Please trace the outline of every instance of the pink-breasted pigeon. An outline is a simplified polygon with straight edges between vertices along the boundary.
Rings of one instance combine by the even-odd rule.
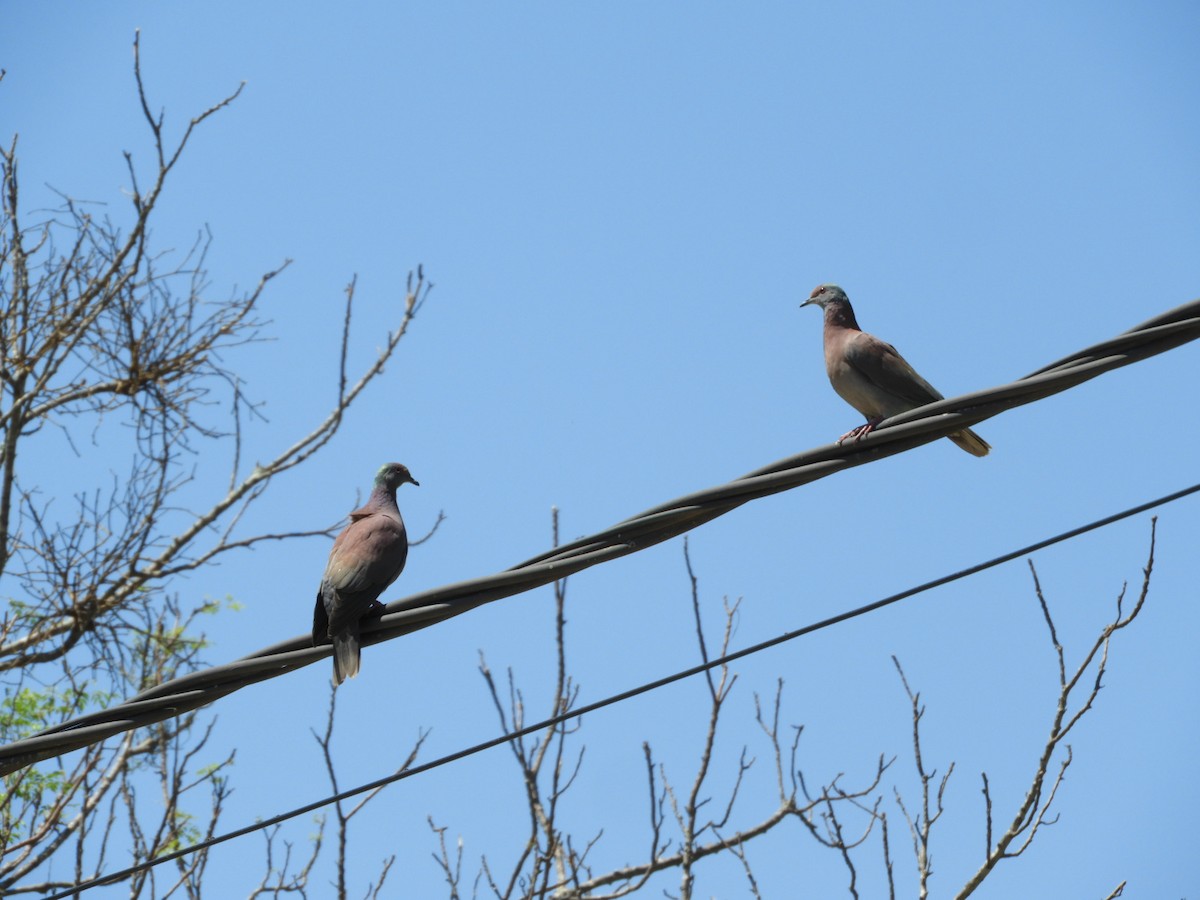
[[[918,374],[893,346],[860,329],[847,295],[838,285],[822,284],[815,288],[801,307],[814,303],[824,310],[824,351],[827,374],[833,388],[842,398],[866,417],[867,422],[838,438],[838,445],[851,436],[858,442],[886,418],[943,399],[942,395]],[[990,446],[970,428],[948,435],[949,439],[968,453],[981,457],[989,452]]]
[[[406,530],[396,500],[396,491],[402,483],[419,484],[403,464],[387,463],[377,471],[372,491],[365,505],[350,513],[350,522],[335,539],[316,597],[312,637],[314,646],[329,640],[333,643],[334,684],[339,685],[348,677],[354,677],[360,669],[360,620],[382,608],[376,599],[399,576],[405,565],[408,549]]]

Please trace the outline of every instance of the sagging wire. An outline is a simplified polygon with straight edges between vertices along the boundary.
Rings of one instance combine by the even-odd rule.
[[[1059,393],[1104,373],[1163,352],[1200,337],[1200,299],[1171,309],[1125,332],[1049,364],[1012,383],[932,403],[884,421],[864,442],[818,447],[765,466],[735,480],[664,503],[602,531],[548,551],[501,572],[428,590],[388,604],[382,616],[363,627],[362,644],[373,645],[432,625],[490,602],[537,588],[585,569],[656,545],[718,517],[750,501],[791,489],[837,472],[921,446],[1010,409]],[[7,775],[36,762],[104,740],[112,735],[169,719],[198,708],[249,685],[319,662],[330,655],[329,646],[312,647],[306,634],[274,644],[238,660],[185,675],[146,690],[124,703],[77,717],[0,748],[0,775]]]

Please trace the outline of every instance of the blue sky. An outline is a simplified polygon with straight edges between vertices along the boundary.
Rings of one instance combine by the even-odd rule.
[[[835,437],[860,421],[824,379],[818,312],[796,308],[818,282],[837,281],[849,292],[863,327],[891,342],[947,396],[1006,382],[1196,296],[1200,226],[1200,66],[1194,49],[1200,15],[1194,4],[855,4],[345,4],[208,4],[5,5],[0,136],[17,134],[27,206],[52,204],[44,184],[124,210],[124,149],[148,163],[150,144],[133,89],[130,43],[140,27],[147,87],[174,129],[246,80],[243,96],[199,131],[169,185],[155,234],[160,247],[184,246],[207,224],[213,297],[248,286],[287,257],[296,260],[265,296],[273,340],[230,356],[270,419],[249,433],[246,458],[267,458],[306,432],[332,404],[343,285],[359,275],[353,362],[364,368],[397,318],[405,273],[421,262],[436,287],[396,359],[321,457],[280,479],[247,526],[267,530],[320,527],[351,508],[381,461],[400,459],[422,483],[400,494],[412,534],[447,516],[435,539],[416,549],[389,598],[502,569],[548,547],[552,505],[568,539]],[[977,461],[944,441],[746,506],[694,533],[690,546],[709,625],[719,628],[722,596],[743,598],[734,647],[763,639],[1196,481],[1198,348],[1188,346],[979,425],[994,453]],[[889,659],[896,654],[925,702],[926,765],[956,765],[935,839],[934,895],[951,895],[977,866],[984,841],[979,772],[988,771],[1000,819],[1020,802],[1053,712],[1056,666],[1024,563],[1013,564],[741,662],[711,786],[720,799],[744,744],[760,760],[734,821],[748,826],[770,811],[767,747],[752,722],[753,697],[786,680],[784,720],[805,725],[801,760],[811,781],[866,777],[879,753],[900,756],[883,785],[915,798],[907,702]],[[977,896],[1104,896],[1126,878],[1133,896],[1194,896],[1194,757],[1200,734],[1196,542],[1200,513],[1194,498],[1161,511],[1157,574],[1144,616],[1114,643],[1106,689],[1078,732],[1056,824],[1020,860],[1003,865]],[[476,667],[481,649],[497,672],[511,665],[538,713],[553,682],[549,589],[507,600],[364,654],[364,673],[339,694],[338,762],[343,786],[389,773],[420,729],[432,729],[426,759],[495,735],[498,727]],[[693,663],[696,655],[680,540],[578,575],[569,586],[568,650],[586,702]],[[481,852],[503,868],[527,822],[514,763],[503,748],[386,790],[353,827],[352,854],[363,885],[392,852],[394,896],[440,896],[426,815],[463,838],[471,874]],[[703,685],[688,682],[586,718],[587,761],[567,807],[578,838],[606,831],[591,859],[598,871],[638,860],[646,839],[641,741],[649,741],[677,784],[691,781],[705,714]],[[220,700],[214,746],[239,748],[227,828],[316,799],[327,791],[309,729],[323,723],[329,670],[323,664]],[[183,599],[232,595],[245,607],[212,623],[210,661],[221,662],[306,630],[328,542],[314,540],[258,549],[176,585]],[[1122,581],[1138,586],[1150,528],[1143,516],[1035,557],[1070,662],[1108,619]],[[841,862],[792,827],[747,849],[766,896],[843,891]],[[213,896],[247,892],[258,879],[262,842],[250,838],[213,852]],[[48,445],[64,462],[63,494],[123,463],[104,445],[82,462]],[[699,869],[699,896],[744,896],[741,865],[729,860]],[[197,491],[223,489],[228,460],[216,451],[199,460]],[[912,859],[893,806],[900,893],[912,894]],[[881,884],[876,850],[859,862],[868,896]],[[301,843],[312,828],[301,821],[286,834]]]

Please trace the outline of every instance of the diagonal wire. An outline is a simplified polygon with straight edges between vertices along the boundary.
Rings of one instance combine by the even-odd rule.
[[[62,900],[97,886],[116,883],[148,869],[282,823],[334,803],[367,793],[493,748],[522,737],[542,732],[552,727],[719,667],[882,608],[952,582],[957,581],[1150,510],[1200,492],[1200,483],[1121,511],[1009,552],[898,592],[859,607],[807,625],[627,690],[584,705],[415,766],[410,767],[240,828],[136,864],[125,869],[82,882],[44,900]]]
[[[521,593],[675,537],[753,500],[791,489],[829,475],[920,446],[1011,409],[1064,391],[1099,375],[1171,349],[1200,337],[1200,299],[1167,311],[1123,333],[1050,363],[1016,382],[936,402],[888,419],[863,442],[843,446],[826,445],[780,460],[726,484],[689,494],[652,508],[600,532],[553,549],[496,574],[431,589],[388,604],[382,617],[363,627],[362,644],[375,644],[416,631],[493,601]],[[249,685],[317,662],[329,656],[329,645],[312,647],[308,636],[296,636],[229,663],[188,674],[143,691],[127,702],[75,718],[0,748],[0,775],[7,775],[29,765],[131,729],[159,722],[198,708]]]

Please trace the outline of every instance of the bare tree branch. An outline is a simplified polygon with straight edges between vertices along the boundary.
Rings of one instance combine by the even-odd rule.
[[[1124,603],[1127,586],[1123,585],[1117,597],[1114,617],[1101,631],[1072,675],[1068,678],[1064,651],[1058,639],[1056,629],[1034,565],[1029,563],[1037,598],[1053,644],[1059,673],[1060,690],[1048,737],[1037,762],[1029,788],[1005,832],[992,844],[992,801],[985,772],[983,778],[986,820],[987,846],[984,861],[956,896],[964,899],[974,891],[1002,860],[1018,857],[1029,847],[1040,828],[1056,821],[1049,813],[1065,774],[1073,759],[1071,747],[1063,743],[1071,731],[1092,707],[1101,689],[1112,638],[1138,616],[1147,600],[1154,561],[1157,516],[1151,520],[1150,544],[1140,593],[1132,609],[1125,614]],[[1071,711],[1071,696],[1094,667],[1089,691],[1076,709]],[[1060,744],[1065,745],[1065,754],[1058,764],[1057,772],[1050,778],[1051,762]]]
[[[924,766],[920,738],[920,722],[926,710],[920,702],[920,694],[912,691],[899,660],[893,654],[892,659],[910,702],[912,712],[913,734],[913,755],[921,785],[921,808],[915,818],[909,814],[898,791],[895,791],[895,798],[909,826],[918,870],[919,882],[918,896],[925,899],[928,895],[928,882],[933,873],[930,840],[931,828],[944,812],[943,801],[945,789],[954,768],[952,761],[938,786],[931,807],[931,784],[936,776],[936,770],[927,771]]]
[[[348,896],[347,870],[349,826],[351,820],[388,785],[382,785],[362,796],[351,808],[338,799],[333,806],[336,824],[334,864],[338,899],[343,900]],[[325,731],[319,734],[313,730],[314,738],[320,747],[330,786],[335,795],[340,792],[336,771],[336,765],[332,748],[336,714],[336,688],[331,684]],[[421,731],[406,757],[395,772],[403,772],[414,764],[430,732]],[[394,855],[382,863],[378,881],[368,888],[368,896],[376,895],[380,890],[395,859]]]

